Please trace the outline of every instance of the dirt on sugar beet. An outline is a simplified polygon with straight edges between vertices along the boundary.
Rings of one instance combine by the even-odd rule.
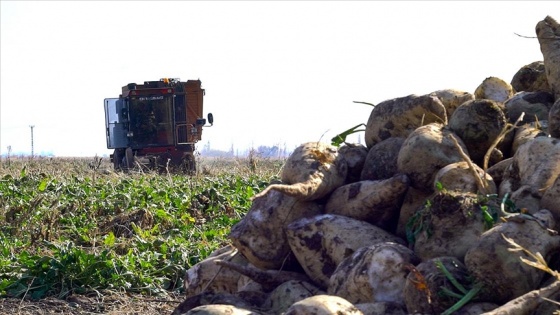
[[[115,293],[98,297],[94,296],[72,295],[63,300],[52,297],[34,301],[28,299],[4,298],[0,298],[0,314],[23,315],[66,314],[96,314],[119,315],[169,315],[184,299],[184,294],[170,294],[166,297],[161,298],[138,295],[134,295],[123,293]]]

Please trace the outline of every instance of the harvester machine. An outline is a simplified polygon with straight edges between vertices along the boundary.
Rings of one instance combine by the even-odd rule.
[[[201,139],[203,127],[212,126],[214,117],[209,112],[207,119],[203,118],[203,99],[205,91],[201,86],[201,80],[190,80],[183,82],[178,79],[171,79],[165,78],[158,81],[147,81],[142,84],[131,83],[122,87],[122,94],[117,98],[106,98],[104,101],[107,149],[115,149],[110,156],[116,170],[127,170],[137,167],[146,167],[152,169],[178,170],[191,173],[196,171],[195,146]]]

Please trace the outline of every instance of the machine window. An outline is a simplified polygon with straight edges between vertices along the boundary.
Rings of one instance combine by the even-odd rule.
[[[132,140],[132,146],[160,146],[173,144],[173,126],[172,97],[153,96],[151,97],[144,97],[132,98],[130,102],[130,129],[133,133]]]

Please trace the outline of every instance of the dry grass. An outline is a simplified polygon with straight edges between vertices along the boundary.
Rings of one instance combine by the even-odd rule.
[[[119,315],[139,314],[146,315],[156,315],[171,314],[177,305],[184,300],[184,295],[170,294],[166,300],[155,298],[151,299],[140,295],[136,296],[124,293],[115,292],[112,294],[105,294],[100,297],[90,296],[74,295],[70,296],[65,300],[50,297],[37,301],[23,300],[12,298],[8,298],[0,300],[0,314],[34,315],[53,314],[96,314]]]

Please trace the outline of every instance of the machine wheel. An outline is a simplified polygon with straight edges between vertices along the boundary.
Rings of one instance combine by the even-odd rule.
[[[129,169],[133,168],[134,164],[134,156],[133,151],[130,147],[125,150],[124,163],[125,169],[129,170]]]
[[[183,157],[181,164],[182,168],[184,172],[190,175],[194,175],[196,172],[196,162],[194,156],[191,154],[187,154],[187,155]]]
[[[173,158],[170,153],[165,153],[160,155],[159,155],[157,159],[157,168],[156,168],[160,173],[168,171],[169,167],[173,165]]]
[[[113,160],[114,170],[117,171],[121,169],[121,165],[123,157],[123,154],[122,149],[115,149],[113,155]]]

